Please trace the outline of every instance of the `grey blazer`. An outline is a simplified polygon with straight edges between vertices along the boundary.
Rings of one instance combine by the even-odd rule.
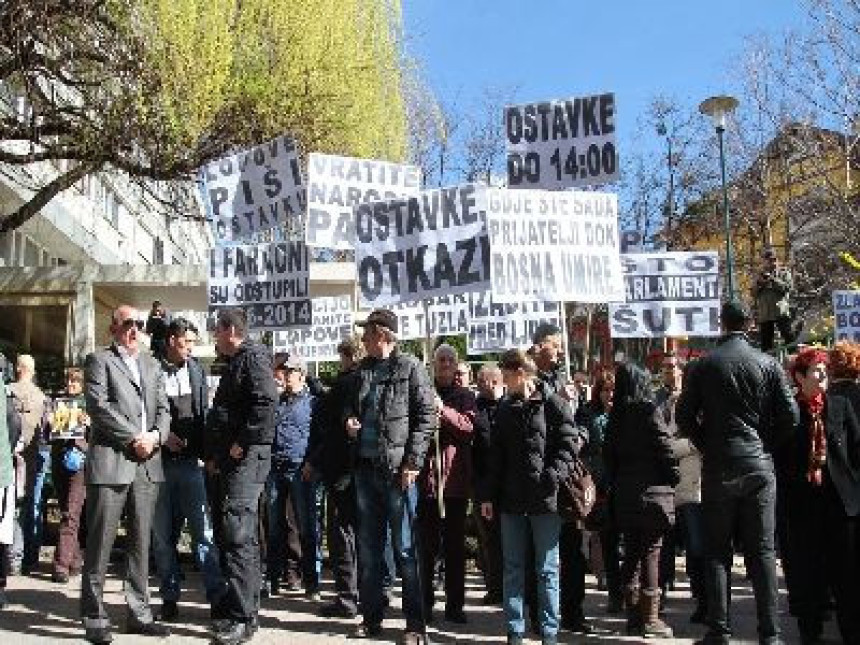
[[[113,485],[131,484],[135,479],[138,468],[142,468],[150,482],[164,482],[160,448],[156,450],[150,458],[142,463],[138,461],[129,445],[135,437],[141,433],[141,415],[145,405],[148,429],[157,431],[161,438],[160,443],[166,441],[170,427],[170,414],[163,373],[158,363],[148,354],[138,354],[141,387],[136,382],[115,344],[88,355],[85,365],[85,391],[87,410],[91,420],[89,443],[86,464],[86,482],[90,484]]]

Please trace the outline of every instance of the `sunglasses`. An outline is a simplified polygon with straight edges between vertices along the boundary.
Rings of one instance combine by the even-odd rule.
[[[120,323],[121,327],[125,329],[129,329],[134,326],[136,326],[138,330],[143,330],[145,324],[143,320],[137,319],[127,319]]]

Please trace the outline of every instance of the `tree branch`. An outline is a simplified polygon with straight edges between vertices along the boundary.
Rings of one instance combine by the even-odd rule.
[[[70,187],[87,175],[98,170],[103,164],[99,161],[89,161],[75,166],[67,172],[59,176],[36,192],[31,199],[0,221],[0,233],[6,233],[16,229],[34,216],[57,195]]]

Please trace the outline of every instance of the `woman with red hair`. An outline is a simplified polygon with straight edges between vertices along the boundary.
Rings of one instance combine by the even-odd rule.
[[[792,377],[798,388],[797,399],[800,410],[800,421],[794,436],[793,448],[787,468],[787,534],[786,555],[792,575],[788,579],[792,610],[797,618],[802,644],[820,643],[828,586],[833,590],[843,639],[847,644],[860,642],[856,613],[858,605],[856,593],[857,567],[857,516],[860,512],[860,425],[850,390],[857,387],[856,382],[845,378],[840,367],[837,371],[838,376],[828,390],[828,353],[822,349],[806,348],[797,355],[790,369]],[[840,355],[836,360],[841,367],[845,360]]]

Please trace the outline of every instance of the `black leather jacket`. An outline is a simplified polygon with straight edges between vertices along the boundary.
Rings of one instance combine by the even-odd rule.
[[[690,366],[676,410],[677,423],[683,434],[690,437],[702,454],[704,476],[728,478],[750,472],[773,469],[772,453],[775,448],[790,440],[800,415],[785,372],[776,360],[750,346],[744,333],[732,333],[721,339],[719,346],[704,358]]]

